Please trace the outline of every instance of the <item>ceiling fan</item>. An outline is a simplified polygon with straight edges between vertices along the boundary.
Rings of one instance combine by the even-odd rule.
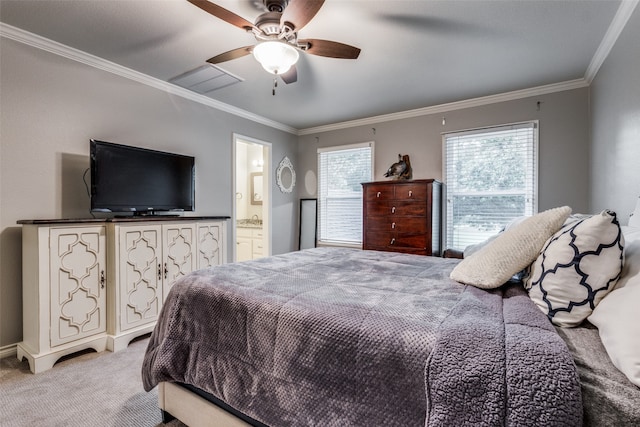
[[[298,31],[308,24],[317,13],[323,4],[325,0],[262,0],[267,11],[258,16],[254,24],[232,12],[207,0],[186,0],[214,16],[253,34],[257,40],[257,44],[234,49],[215,56],[206,61],[212,64],[216,64],[245,56],[252,53],[266,71],[281,77],[286,84],[297,82],[297,71],[295,65],[299,57],[299,50],[314,55],[334,58],[355,59],[359,57],[360,49],[349,45],[333,41],[314,39],[298,39]]]

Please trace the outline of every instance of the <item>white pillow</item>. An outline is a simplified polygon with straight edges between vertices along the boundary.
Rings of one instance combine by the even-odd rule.
[[[577,326],[588,316],[604,296],[613,289],[621,273],[623,262],[623,252],[624,240],[615,213],[608,211],[603,212],[585,219],[568,223],[547,241],[539,256],[531,266],[525,285],[530,297],[555,325],[563,327]]]
[[[597,305],[588,320],[598,328],[601,340],[613,364],[628,377],[631,382],[640,387],[640,311],[637,306],[640,301],[640,276],[636,275],[628,280],[625,286],[613,291]]]
[[[616,286],[615,290],[608,294],[596,307],[588,320],[598,328],[601,340],[614,365],[628,377],[630,381],[640,387],[640,311],[637,306],[640,301],[640,228],[628,227],[622,227],[625,240],[625,259],[622,274]]]
[[[633,277],[640,276],[640,227],[635,227],[621,226],[622,231],[625,241],[624,256],[625,258],[621,276],[616,285],[615,289],[617,289],[625,286],[628,281]]]
[[[632,213],[630,218],[628,224],[631,227],[640,227],[640,197],[639,197],[636,203],[636,205],[633,213]]]
[[[497,288],[505,283],[514,275],[529,265],[535,260],[546,240],[560,228],[571,212],[571,208],[564,206],[539,213],[526,219],[502,233],[487,245],[463,260],[454,269],[450,275],[452,279],[462,283],[485,289]]]
[[[511,220],[500,232],[496,234],[491,236],[485,240],[479,243],[470,245],[464,248],[463,255],[463,259],[468,257],[490,243],[494,240],[503,232],[513,227],[528,218],[527,216],[520,216]]]

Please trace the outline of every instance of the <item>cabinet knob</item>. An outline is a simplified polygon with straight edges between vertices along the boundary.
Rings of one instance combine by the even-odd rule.
[[[412,197],[412,190],[409,190],[408,196],[411,197]]]
[[[104,270],[101,270],[100,275],[100,282],[101,288],[103,288],[104,290],[105,284],[105,274]]]
[[[391,209],[391,213],[395,213],[396,208],[394,205]]]
[[[396,224],[394,221],[391,225],[391,228],[394,229],[395,229]]]
[[[381,194],[381,192],[377,192],[377,193],[376,197],[379,198]]]
[[[393,245],[395,242],[395,238],[392,238],[390,242],[390,245]]]

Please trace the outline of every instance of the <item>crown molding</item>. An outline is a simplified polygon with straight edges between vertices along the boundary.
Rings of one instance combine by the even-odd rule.
[[[416,117],[514,100],[585,87],[589,86],[610,52],[640,0],[622,0],[613,20],[594,55],[583,78],[504,93],[388,114],[303,129],[297,129],[199,94],[76,49],[9,25],[0,22],[0,36],[88,65],[155,88],[171,94],[277,129],[299,136]]]
[[[597,74],[600,68],[609,54],[637,5],[640,0],[622,0],[622,1],[610,25],[592,59],[586,71],[584,79],[590,84]]]
[[[0,22],[0,37],[4,37],[48,52],[128,79],[160,90],[213,108],[258,123],[296,135],[298,134],[298,130],[289,126],[252,113],[247,111],[213,99],[139,72],[77,49],[65,45],[7,24]]]
[[[366,118],[310,128],[302,129],[297,132],[299,136],[348,128],[422,116],[441,113],[468,108],[509,101],[535,96],[587,87],[589,84],[585,79],[581,78],[573,80],[514,91],[443,104],[400,112]]]

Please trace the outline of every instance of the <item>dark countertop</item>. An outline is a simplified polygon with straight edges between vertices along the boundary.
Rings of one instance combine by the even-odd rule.
[[[239,228],[260,229],[262,229],[263,223],[264,222],[260,219],[240,219],[236,220],[236,226]]]
[[[139,216],[135,217],[131,216],[127,216],[107,218],[103,218],[55,219],[30,219],[17,221],[18,224],[32,224],[36,225],[53,224],[72,224],[85,223],[89,224],[94,223],[137,222],[166,221],[191,221],[214,220],[226,220],[230,219],[230,216],[185,216],[169,215],[165,216],[159,215],[154,215],[152,216]]]

